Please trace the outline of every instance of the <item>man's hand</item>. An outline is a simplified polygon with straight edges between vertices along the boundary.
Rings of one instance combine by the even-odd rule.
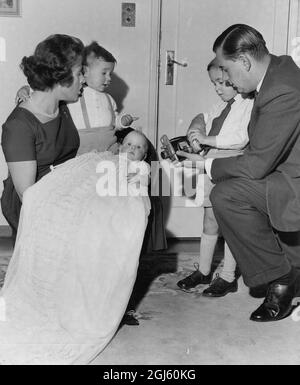
[[[198,154],[189,153],[182,151],[177,151],[176,154],[180,156],[182,156],[186,158],[186,160],[180,161],[174,161],[172,162],[175,167],[177,167],[196,168],[198,172],[204,172],[204,163],[205,159],[201,156]]]
[[[177,151],[176,154],[183,157],[187,158],[187,160],[194,162],[204,162],[205,160],[201,155],[193,153],[190,153],[182,151]]]

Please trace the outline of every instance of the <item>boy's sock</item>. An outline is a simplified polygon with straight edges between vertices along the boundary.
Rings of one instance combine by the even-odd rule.
[[[225,241],[224,248],[224,259],[223,263],[224,263],[222,271],[220,274],[220,277],[230,283],[234,281],[235,277],[236,262],[226,242]]]
[[[201,237],[200,250],[200,255],[199,270],[200,270],[202,274],[207,275],[210,273],[211,269],[211,265],[214,253],[215,248],[218,238],[218,234],[216,235],[211,235],[203,233]]]

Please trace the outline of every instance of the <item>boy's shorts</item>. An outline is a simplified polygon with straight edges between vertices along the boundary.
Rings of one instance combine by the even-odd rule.
[[[210,193],[214,186],[207,174],[202,174],[198,176],[198,180],[197,184],[196,191],[195,203],[200,207],[212,207],[212,205],[210,199],[209,200]]]

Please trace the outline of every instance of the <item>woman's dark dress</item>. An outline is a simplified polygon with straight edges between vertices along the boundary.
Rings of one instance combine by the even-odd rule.
[[[2,146],[6,162],[32,161],[36,159],[37,167],[36,182],[48,173],[51,165],[57,165],[75,157],[79,146],[79,136],[66,105],[62,104],[59,109],[59,113],[57,117],[46,123],[42,123],[29,111],[20,107],[16,107],[3,125],[2,136]],[[16,234],[18,225],[21,207],[21,202],[15,189],[10,174],[4,182],[4,188],[1,200],[1,206],[3,214],[13,230],[13,237]]]

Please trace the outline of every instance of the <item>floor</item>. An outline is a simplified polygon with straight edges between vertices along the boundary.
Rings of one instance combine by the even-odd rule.
[[[240,277],[238,292],[219,299],[211,299],[200,296],[204,287],[199,286],[193,293],[187,293],[177,290],[176,282],[194,269],[193,265],[196,261],[199,246],[198,241],[170,242],[169,250],[165,253],[160,253],[144,256],[141,260],[140,267],[132,301],[137,304],[136,314],[140,322],[139,326],[122,326],[106,349],[93,361],[91,365],[164,365],[235,364],[300,364],[300,308],[296,309],[291,317],[278,322],[258,324],[249,320],[249,315],[263,300],[251,297]],[[11,243],[9,237],[1,237],[0,242],[0,285],[4,277],[7,265],[11,255]],[[222,246],[220,241],[215,256],[215,267],[217,272],[221,265]]]

